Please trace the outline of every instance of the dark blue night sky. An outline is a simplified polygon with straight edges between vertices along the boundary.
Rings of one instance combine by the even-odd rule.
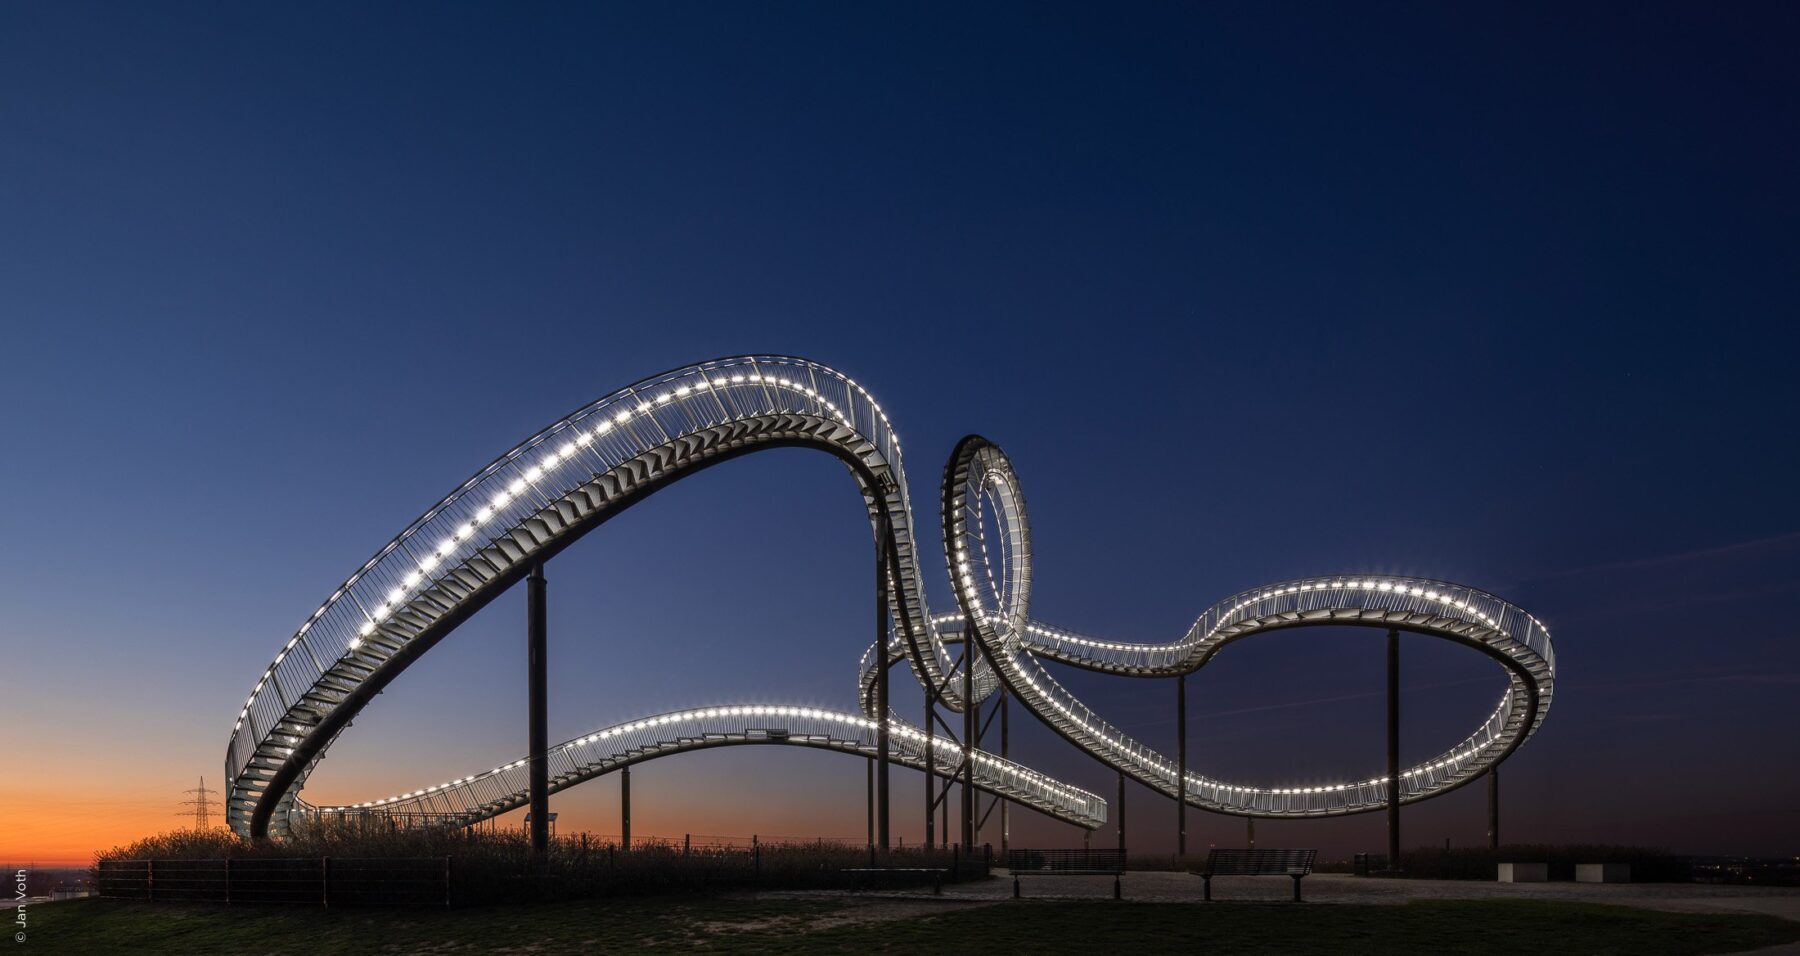
[[[0,852],[85,855],[109,818],[161,818],[198,773],[215,779],[236,708],[296,624],[376,548],[484,462],[571,408],[662,368],[741,351],[799,353],[868,384],[905,436],[915,503],[934,510],[940,466],[960,435],[978,431],[1008,449],[1032,505],[1038,616],[1073,628],[1132,639],[1172,640],[1212,601],[1267,580],[1353,570],[1434,576],[1489,589],[1542,616],[1557,638],[1560,686],[1548,723],[1504,769],[1507,840],[1640,843],[1701,852],[1791,852],[1800,841],[1800,650],[1799,428],[1800,180],[1796,176],[1799,17],[1786,5],[1423,6],[669,5],[623,7],[98,6],[56,3],[0,9],[0,394],[3,428],[0,706],[33,773],[0,780],[0,819],[82,785],[96,756],[118,761],[122,785]],[[551,565],[553,740],[664,708],[743,700],[852,707],[856,659],[869,637],[868,528],[845,470],[820,454],[784,450],[709,471],[614,521]],[[1279,784],[1382,768],[1381,640],[1375,632],[1315,631],[1237,644],[1191,682],[1194,766]],[[524,752],[523,595],[513,593],[474,619],[368,709],[307,787],[310,799],[359,800],[490,767]],[[749,751],[680,756],[636,773],[638,832],[861,836],[863,766],[828,754]],[[1481,656],[1416,637],[1406,642],[1406,756],[1436,753],[1486,717],[1504,681]],[[1058,672],[1102,713],[1150,742],[1172,745],[1174,685]],[[1475,787],[1407,811],[1407,843],[1480,840],[1484,799]],[[1110,794],[1112,773],[1020,720],[1017,759]],[[1331,852],[1381,848],[1380,815],[1264,827]],[[602,780],[558,800],[566,822],[615,833],[616,784]],[[1173,845],[1173,806],[1134,786],[1133,847]],[[918,776],[897,773],[896,832],[916,840]],[[1199,844],[1241,840],[1241,821],[1195,815]],[[1026,840],[1067,843],[1068,827],[1019,819]],[[952,603],[934,558],[934,605]]]

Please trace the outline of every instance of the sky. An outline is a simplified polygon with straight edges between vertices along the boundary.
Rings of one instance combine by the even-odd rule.
[[[673,365],[750,351],[806,355],[866,383],[904,435],[923,554],[935,555],[937,475],[958,438],[976,431],[1007,449],[1031,505],[1038,619],[1123,640],[1173,640],[1213,601],[1264,582],[1326,572],[1426,575],[1488,589],[1538,614],[1556,636],[1556,706],[1501,772],[1505,840],[1659,845],[1690,853],[1800,853],[1800,629],[1786,605],[1800,595],[1799,430],[1800,179],[1795,178],[1798,14],[1783,5],[741,5],[427,6],[36,3],[0,8],[0,751],[0,860],[59,864],[181,823],[178,804],[199,779],[217,789],[230,726],[250,687],[295,628],[367,556],[492,457],[579,405]],[[678,484],[588,536],[550,566],[551,740],[666,710],[733,701],[853,708],[856,661],[869,636],[868,531],[852,481],[824,455],[792,449],[753,455]],[[1272,785],[1380,772],[1385,760],[1381,634],[1320,628],[1239,642],[1189,681],[1191,766]],[[523,594],[510,593],[467,622],[364,711],[305,788],[313,802],[358,802],[491,767],[526,748]],[[864,765],[832,753],[752,747],[669,757],[634,770],[634,834],[862,837]],[[1403,755],[1416,760],[1456,743],[1489,712],[1504,683],[1496,664],[1442,641],[1403,640]],[[1173,747],[1175,684],[1056,670],[1057,678],[1141,740]],[[1407,845],[1483,840],[1486,788],[1469,787],[1404,811]],[[1015,710],[1013,758],[1108,796],[1116,776]],[[1260,824],[1262,844],[1382,851],[1382,817]],[[562,831],[618,832],[618,783],[609,775],[555,798]],[[1131,785],[1130,846],[1163,853],[1174,845],[1173,804]],[[895,771],[895,836],[920,838],[921,778]],[[1075,846],[1073,827],[1017,813],[1014,845]],[[1190,845],[1242,841],[1243,821],[1194,812]],[[951,606],[946,575],[927,561],[933,606]],[[911,680],[895,683],[896,706],[923,711]]]

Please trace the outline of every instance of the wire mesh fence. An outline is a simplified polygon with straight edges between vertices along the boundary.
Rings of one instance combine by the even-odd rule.
[[[261,858],[190,860],[109,860],[98,863],[96,887],[101,897],[151,902],[238,903],[296,903],[326,905],[450,905],[453,858],[320,858]]]
[[[843,888],[921,885],[988,877],[992,864],[992,847],[909,848],[878,852],[864,843],[824,838],[774,838],[684,834],[680,837],[623,838],[589,834],[567,835],[553,841],[546,855],[533,855],[528,842],[515,834],[434,835],[454,854],[427,857],[317,856],[264,856],[268,849],[249,848],[249,854],[209,859],[107,859],[96,864],[96,888],[102,897],[150,902],[227,903],[293,903],[323,905],[443,906],[515,900],[569,899],[760,888]],[[421,849],[431,835],[414,835]]]

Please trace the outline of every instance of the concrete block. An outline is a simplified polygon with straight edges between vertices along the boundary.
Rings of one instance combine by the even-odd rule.
[[[1546,882],[1548,877],[1548,865],[1544,863],[1500,863],[1498,869],[1498,882],[1507,883]]]
[[[1594,864],[1578,864],[1576,868],[1576,881],[1586,883],[1630,883],[1630,865],[1625,863],[1596,863]]]

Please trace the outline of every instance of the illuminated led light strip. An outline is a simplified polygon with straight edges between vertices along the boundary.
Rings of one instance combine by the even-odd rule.
[[[1027,621],[1021,623],[1022,655],[1008,651],[1003,618],[990,623],[969,557],[973,540],[984,563],[988,561],[983,513],[970,499],[984,494],[996,470],[1010,470],[998,448],[980,446],[960,467],[954,483],[947,476],[945,510],[956,510],[956,532],[945,542],[953,579],[965,610],[975,617],[989,657],[999,658],[1017,686],[1025,688],[1028,706],[1049,708],[1067,726],[1127,762],[1163,777],[1172,792],[1191,793],[1191,786],[1253,797],[1342,793],[1368,786],[1385,787],[1385,777],[1361,783],[1339,782],[1303,787],[1255,787],[1227,783],[1192,774],[1177,778],[1174,762],[1113,728],[1055,682],[1033,660],[1034,675],[1025,665],[1033,649],[1056,656],[1061,645],[1072,644],[1097,651],[1099,657],[1062,659],[1077,666],[1113,665],[1137,674],[1172,676],[1194,670],[1221,641],[1221,632],[1248,623],[1258,626],[1257,614],[1275,615],[1377,611],[1385,614],[1421,614],[1487,628],[1514,658],[1532,649],[1534,635],[1545,667],[1551,667],[1549,634],[1538,619],[1488,595],[1425,580],[1345,576],[1285,583],[1242,594],[1233,605],[1211,608],[1180,641],[1157,645],[1094,640]],[[1456,773],[1507,736],[1506,722],[1518,688],[1515,680],[1486,722],[1449,752],[1402,773],[1405,782],[1429,778],[1446,769]],[[1517,642],[1489,607],[1503,615],[1510,611],[1523,614],[1537,633]],[[1269,607],[1269,603],[1311,593],[1329,593],[1328,607]],[[1550,701],[1546,682],[1536,721],[1518,731],[1529,737]],[[1017,515],[996,506],[996,520],[1023,522],[1022,504]],[[1170,662],[1156,668],[1131,659],[1161,655]],[[998,595],[992,566],[985,568],[990,594]],[[934,624],[961,624],[961,614],[934,619]],[[1398,599],[1397,606],[1387,606],[1381,598]],[[1210,617],[1216,621],[1209,629],[1201,627]],[[1029,562],[1028,553],[1013,560]]]
[[[1134,762],[1155,767],[1173,781],[1175,774],[1175,765],[1156,751],[1150,750],[1131,738],[1111,735],[1104,728],[1109,726],[1085,707],[1079,712],[1059,700],[1051,690],[1041,685],[1036,678],[1021,668],[1018,673],[1018,679],[1042,697],[1044,701],[1061,712],[1071,721],[1112,748],[1131,754]],[[1385,785],[1385,777],[1358,783],[1342,783],[1305,787],[1266,788],[1212,780],[1202,776],[1189,774],[1185,781],[1203,789],[1209,787],[1238,793],[1284,795],[1341,792],[1367,785]],[[1476,755],[1481,747],[1471,747],[1467,750],[1455,752],[1443,760],[1405,771],[1402,777],[1414,777],[1447,767]],[[1491,717],[1483,724],[1483,734],[1495,717]],[[1055,685],[1055,692],[1068,693],[1059,685]],[[1488,733],[1490,742],[1495,736]]]
[[[362,619],[343,652],[328,659],[379,665],[393,649],[362,646],[389,618],[501,535],[477,545],[489,524],[513,534],[546,505],[618,467],[612,456],[627,458],[703,429],[775,415],[814,415],[842,425],[874,449],[866,460],[892,470],[892,489],[866,488],[866,493],[887,497],[895,531],[907,545],[891,583],[900,598],[894,612],[901,622],[884,650],[871,646],[862,655],[866,675],[875,659],[909,656],[921,681],[936,684],[954,710],[966,705],[947,676],[953,667],[938,625],[963,622],[964,614],[931,617],[917,575],[912,519],[897,436],[884,410],[854,380],[814,363],[777,357],[747,357],[694,366],[614,393],[539,433],[480,472],[410,526],[338,588],[291,638],[259,680],[234,725],[230,767],[247,768],[253,757],[291,756],[301,738],[279,735],[280,720],[238,761],[239,735],[253,707],[290,652],[347,596]],[[1302,796],[1384,786],[1386,779],[1303,787],[1262,788],[1236,785],[1190,773],[1177,781],[1172,761],[1118,731],[1048,677],[1031,652],[1079,666],[1153,676],[1186,673],[1223,641],[1281,623],[1274,617],[1354,611],[1391,615],[1425,615],[1487,630],[1482,640],[1543,673],[1538,711],[1530,722],[1514,723],[1517,680],[1486,723],[1450,752],[1405,772],[1407,781],[1433,778],[1438,772],[1462,773],[1464,761],[1480,760],[1498,745],[1515,746],[1534,732],[1550,699],[1555,664],[1549,634],[1538,619],[1493,597],[1456,586],[1387,577],[1340,576],[1286,583],[1241,594],[1211,609],[1179,640],[1164,645],[1099,640],[1032,621],[1022,612],[1029,593],[1029,533],[1007,530],[1001,535],[1000,575],[990,552],[982,509],[959,510],[950,566],[954,588],[985,642],[995,633],[1019,655],[1000,658],[1033,697],[1027,704],[1048,708],[1057,720],[1184,794],[1192,788],[1242,795]],[[1025,507],[1009,466],[985,472],[962,492],[992,503],[997,520]],[[255,800],[293,797],[305,773],[272,796],[255,776],[232,779],[233,813]],[[355,590],[364,576],[402,559],[412,564],[379,601]],[[591,447],[600,466],[569,487],[563,480],[537,488]],[[979,702],[997,686],[991,647],[977,668]],[[421,559],[403,547],[410,540],[441,536],[434,551]],[[461,778],[390,801],[440,793],[479,778]],[[906,636],[916,621],[923,621],[927,640],[909,651]],[[1004,617],[991,615],[983,606],[980,579],[985,581]],[[1530,621],[1519,638],[1507,631],[1508,613]],[[484,505],[462,503],[506,481]],[[1296,596],[1328,594],[1323,606],[1305,606]],[[540,496],[525,514],[517,507],[529,489]],[[646,420],[662,441],[627,426]],[[674,421],[656,414],[663,409],[689,409]],[[910,741],[923,735],[894,727],[896,738]],[[868,729],[875,721],[867,715],[846,726]],[[435,618],[442,609],[419,608],[422,617]],[[983,567],[978,574],[969,551],[978,551]],[[610,435],[617,439],[602,452],[597,443]],[[338,676],[353,682],[361,678],[354,669]]]
[[[848,414],[818,390],[789,378],[755,370],[764,367],[783,368],[787,363],[751,361],[695,371],[693,379],[607,416],[605,403],[596,405],[582,417],[602,416],[592,430],[575,429],[560,445],[545,452],[524,469],[521,476],[496,493],[466,521],[437,543],[436,549],[402,578],[402,586],[390,589],[382,603],[367,613],[358,633],[347,642],[346,654],[357,649],[407,598],[435,584],[432,572],[462,549],[463,542],[472,540],[482,526],[552,469],[574,458],[578,451],[633,419],[681,400],[697,398],[719,388],[750,385],[788,391],[819,403],[831,418],[847,426],[852,424]],[[234,725],[234,735],[240,728],[275,669],[318,619],[350,589],[356,581],[380,561],[373,559],[322,605],[286,644],[250,694]],[[897,458],[901,446],[888,417],[874,397],[850,378],[827,371],[868,403],[882,424]],[[404,534],[381,553],[386,554],[412,534]],[[459,498],[460,493],[434,509],[439,511]],[[523,454],[504,462],[519,467]],[[554,426],[545,433],[546,439],[564,426]],[[726,374],[723,369],[751,369]],[[623,397],[610,400],[611,404],[623,404]]]
[[[1047,688],[1015,661],[1014,665],[1019,680],[1072,722],[1110,747],[1130,754],[1134,762],[1155,767],[1171,780],[1175,778],[1176,764],[1159,753],[1126,736],[1114,736],[1102,729],[1110,726],[1082,704],[1080,713],[1057,698],[1058,693],[1076,699],[1052,680]],[[1238,793],[1283,795],[1340,792],[1363,786],[1386,785],[1385,777],[1357,783],[1340,783],[1306,787],[1289,787],[1271,788],[1229,783],[1190,774],[1186,780],[1202,788],[1209,787]],[[1463,742],[1468,749],[1453,752],[1442,759],[1402,772],[1402,778],[1425,775],[1434,770],[1446,768],[1474,756],[1499,736],[1489,729],[1511,702],[1510,692],[1476,733]],[[1481,746],[1468,744],[1483,733],[1489,738]]]
[[[477,510],[472,518],[438,543],[436,550],[403,579],[401,587],[391,589],[385,600],[362,625],[360,637],[369,636],[406,597],[428,582],[427,577],[440,563],[454,554],[462,541],[473,538],[483,523],[521,494],[553,468],[573,458],[578,450],[631,420],[635,410],[624,409],[608,418],[604,418],[590,431],[578,429],[559,447],[549,451],[523,471],[523,476],[493,495],[488,504]],[[837,406],[810,387],[783,378],[767,377],[755,372],[734,375],[717,384],[701,375],[691,383],[655,395],[635,408],[636,414],[647,414],[674,401],[704,394],[713,388],[741,384],[766,384],[800,393],[824,406],[831,417],[848,426],[850,420]],[[359,638],[350,640],[349,648],[353,650],[362,643]]]
[[[810,707],[779,705],[732,705],[694,709],[649,717],[600,730],[553,747],[547,752],[566,754],[578,772],[614,761],[629,751],[576,760],[575,755],[605,741],[621,739],[656,728],[676,726],[695,734],[737,735],[770,728],[733,725],[722,729],[693,726],[705,721],[744,717],[775,717],[818,721],[871,733],[879,727],[878,722],[865,716]],[[976,749],[972,759],[1000,776],[1000,782],[1018,791],[1060,801],[1062,811],[1068,815],[1104,813],[1105,800],[1095,794],[1068,785],[1009,761]],[[378,799],[340,806],[315,807],[321,813],[340,813],[362,810],[390,810],[397,804],[496,779],[516,797],[517,791],[504,781],[504,773],[525,767],[528,761],[522,758],[485,772]],[[928,735],[906,723],[890,720],[889,734],[902,740],[923,743]],[[968,749],[941,745],[936,748],[940,761],[939,773],[968,755]],[[836,741],[866,747],[874,739],[866,734],[857,738],[830,738]],[[458,813],[477,813],[483,808],[477,804]],[[632,750],[642,749],[643,743],[635,741]],[[792,727],[779,728],[794,734]],[[658,740],[660,744],[678,741]]]

